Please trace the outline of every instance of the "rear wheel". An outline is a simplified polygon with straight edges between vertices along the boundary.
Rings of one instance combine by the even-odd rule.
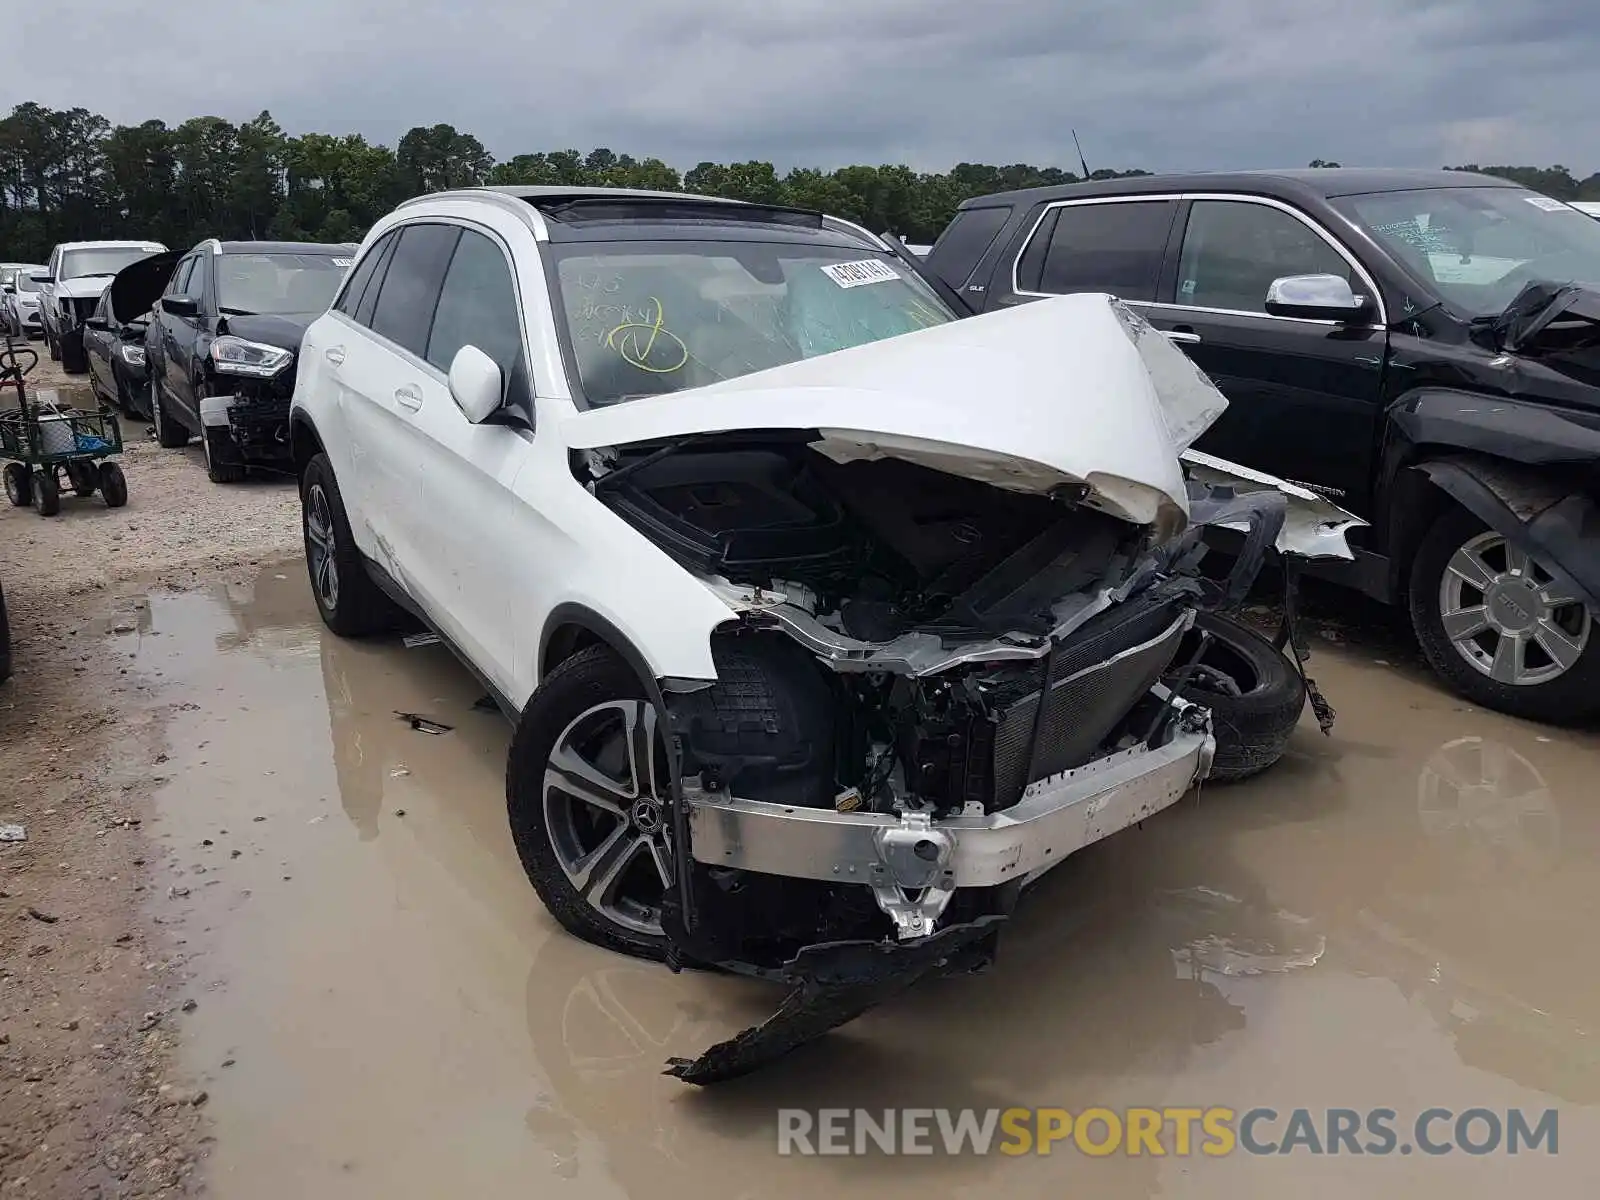
[[[80,497],[87,497],[93,495],[98,485],[98,472],[94,463],[89,461],[82,462],[68,462],[65,469],[75,494]]]
[[[339,636],[358,637],[391,630],[403,624],[405,614],[370,578],[354,541],[332,466],[326,454],[317,454],[308,465],[301,481],[303,532],[308,573],[318,611],[327,627]]]
[[[14,462],[6,465],[4,469],[5,488],[8,499],[13,506],[20,507],[28,506],[32,500],[32,484],[31,475],[26,465]]]
[[[164,448],[181,448],[187,445],[190,439],[189,431],[171,416],[161,388],[152,380],[151,385],[151,398],[152,418],[156,431],[158,444]]]
[[[98,470],[99,485],[102,497],[108,508],[116,508],[124,506],[127,502],[128,492],[125,475],[118,464],[107,461],[100,464]]]
[[[1573,723],[1600,712],[1600,632],[1578,593],[1556,579],[1547,568],[1463,508],[1451,508],[1441,515],[1424,537],[1415,557],[1409,588],[1411,619],[1420,644],[1431,665],[1457,692],[1489,708],[1523,718],[1556,723]]]

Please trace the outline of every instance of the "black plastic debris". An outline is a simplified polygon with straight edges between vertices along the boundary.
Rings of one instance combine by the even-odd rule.
[[[472,708],[479,711],[498,712],[499,707],[492,697],[486,694],[474,702]]]
[[[398,718],[409,723],[412,729],[422,732],[436,735],[450,732],[454,727],[436,721],[416,713],[402,712],[397,710],[395,714]]]
[[[1005,916],[989,915],[912,942],[857,941],[822,943],[805,948],[784,968],[783,975],[793,985],[778,1011],[768,1020],[708,1049],[698,1059],[671,1058],[664,1073],[700,1086],[733,1080],[772,1062],[906,990],[925,977],[971,968],[963,952],[994,932]]]

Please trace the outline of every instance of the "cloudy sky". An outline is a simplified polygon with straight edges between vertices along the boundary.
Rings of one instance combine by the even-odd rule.
[[[446,121],[478,136],[498,159],[538,149],[606,147],[687,167],[701,160],[766,159],[787,166],[898,162],[933,171],[960,161],[1072,165],[1070,127],[1077,127],[1090,165],[1183,169],[1301,165],[1315,156],[1360,165],[1564,164],[1581,176],[1600,169],[1600,13],[1589,0],[1352,0],[1339,5],[1293,0],[1173,0],[1144,5],[1104,0],[777,0],[769,6],[728,0],[229,0],[204,5],[146,4],[113,19],[104,0],[53,0],[23,5],[8,20],[12,67],[0,76],[0,110],[29,99],[54,107],[84,106],[120,123],[206,114],[241,120],[267,108],[289,132],[355,132],[392,145],[409,126]]]

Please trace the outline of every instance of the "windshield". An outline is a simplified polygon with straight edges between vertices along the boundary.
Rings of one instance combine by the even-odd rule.
[[[274,253],[270,254],[227,254],[220,260],[217,283],[219,306],[224,310],[240,314],[297,314],[318,313],[326,310],[351,260],[330,255],[306,253]]]
[[[560,310],[585,399],[594,406],[701,386],[947,322],[955,318],[927,285],[891,256],[866,250],[773,242],[629,241],[610,243],[587,242],[554,247]]]
[[[60,278],[65,279],[101,275],[111,276],[119,272],[122,268],[160,251],[142,247],[130,247],[112,248],[103,247],[65,251],[62,256]]]
[[[1518,188],[1464,187],[1355,195],[1334,200],[1335,205],[1368,229],[1393,254],[1426,281],[1434,283],[1440,298],[1470,317],[1497,316],[1528,282],[1600,282],[1600,224],[1563,202]]]

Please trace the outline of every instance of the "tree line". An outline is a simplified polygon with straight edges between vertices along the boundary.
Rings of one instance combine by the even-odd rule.
[[[925,173],[900,165],[795,168],[780,174],[771,162],[701,163],[684,172],[658,158],[639,159],[607,149],[541,151],[496,161],[477,138],[446,124],[412,127],[392,149],[355,135],[286,134],[267,111],[239,125],[214,116],[194,117],[174,127],[157,120],[118,126],[82,107],[56,111],[30,101],[0,120],[0,260],[41,261],[58,241],[109,238],[151,239],[184,248],[208,236],[341,242],[359,240],[369,226],[403,199],[429,191],[484,183],[618,186],[679,190],[824,210],[916,243],[931,242],[966,198],[1015,188],[1076,182],[1081,176],[1057,167],[961,163],[945,173]],[[1565,166],[1542,167],[1458,167],[1501,175],[1559,199],[1600,199],[1600,172],[1579,180]],[[1088,176],[1096,180],[1151,173],[1142,169],[1101,169]],[[1311,167],[1338,167],[1337,162],[1314,158]]]

